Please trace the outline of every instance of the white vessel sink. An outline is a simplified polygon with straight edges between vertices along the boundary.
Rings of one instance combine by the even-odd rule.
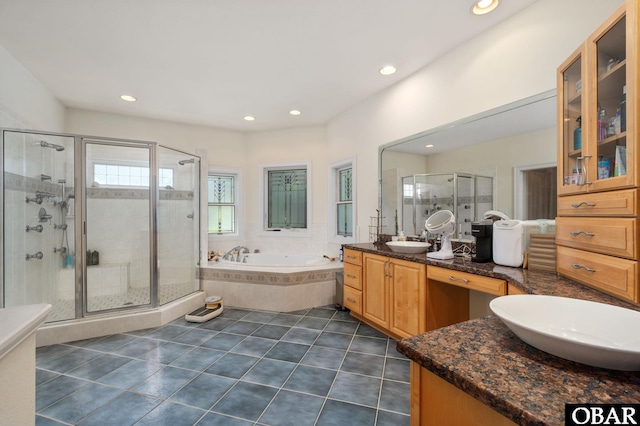
[[[496,298],[490,302],[490,308],[519,338],[532,346],[556,356],[592,366],[619,370],[636,371],[640,369],[640,312],[605,304],[569,298],[538,295],[513,295]]]
[[[389,241],[391,242],[386,242],[387,246],[394,252],[410,254],[424,253],[431,244],[426,242],[410,241]]]

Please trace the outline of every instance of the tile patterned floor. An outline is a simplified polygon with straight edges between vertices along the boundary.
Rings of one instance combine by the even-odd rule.
[[[395,342],[370,327],[351,318],[348,313],[325,307],[287,313],[279,313],[227,308],[221,316],[202,324],[190,323],[179,319],[163,327],[37,348],[36,422],[37,426],[62,425],[271,425],[349,425],[396,426],[409,425],[409,361],[395,350]]]

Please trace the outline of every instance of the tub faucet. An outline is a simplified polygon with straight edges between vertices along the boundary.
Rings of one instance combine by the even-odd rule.
[[[239,247],[238,253],[236,259],[237,262],[241,262],[246,263],[246,256],[240,256],[243,254],[248,254],[251,252],[250,251],[247,247],[241,246],[243,247]]]
[[[237,246],[225,253],[223,257],[221,258],[224,260],[228,260],[232,261],[241,262],[241,254],[246,253],[248,254],[250,252],[248,248],[243,246]]]

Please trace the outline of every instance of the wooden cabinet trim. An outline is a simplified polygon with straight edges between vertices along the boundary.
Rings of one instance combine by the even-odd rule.
[[[639,216],[638,208],[640,193],[637,189],[604,192],[558,197],[558,216]]]
[[[363,253],[360,251],[355,250],[351,249],[344,249],[344,255],[343,253],[344,258],[344,262],[360,266],[362,266],[362,263]]]
[[[344,268],[343,272],[344,278],[344,282],[345,286],[348,286],[362,291],[362,267],[348,263],[344,263]]]
[[[558,273],[615,296],[638,303],[638,269],[637,262],[630,260],[564,247],[558,245]]]
[[[354,289],[350,287],[344,287],[344,299],[343,303],[346,308],[355,313],[362,316],[362,291]]]
[[[506,281],[494,278],[448,269],[429,265],[427,273],[428,279],[437,281],[460,287],[495,295],[506,295],[507,285]]]
[[[639,219],[625,218],[565,218],[559,217],[556,221],[556,244],[565,246],[632,259],[638,259],[638,249],[636,245]]]

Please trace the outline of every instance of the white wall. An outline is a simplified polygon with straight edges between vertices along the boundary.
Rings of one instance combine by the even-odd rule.
[[[247,233],[246,240],[249,249],[259,249],[266,252],[283,251],[300,254],[325,254],[327,250],[327,226],[328,164],[326,153],[326,134],[324,125],[252,133],[246,134],[246,153],[245,190]],[[260,235],[262,228],[259,205],[259,168],[261,164],[293,162],[310,161],[312,174],[311,236],[303,237],[289,236],[286,232],[270,233],[274,236]]]
[[[194,153],[196,148],[205,149],[210,165],[245,169],[246,218],[249,226],[257,226],[257,165],[263,161],[289,161],[309,159],[313,161],[314,184],[313,195],[313,226],[326,228],[318,236],[326,249],[327,164],[350,157],[356,157],[357,174],[357,236],[359,241],[368,241],[369,216],[375,216],[378,203],[378,146],[401,138],[554,88],[556,67],[601,23],[621,4],[623,0],[540,0],[528,8],[482,35],[471,40],[399,83],[337,116],[325,126],[245,134],[202,126],[189,125],[135,117],[135,103],[130,116],[99,113],[74,109],[67,110],[20,64],[0,46],[0,125],[5,125],[84,134],[156,141],[170,147]],[[316,244],[310,241],[303,250],[316,250]]]
[[[328,160],[332,161],[352,155],[357,156],[358,174],[357,179],[359,241],[366,241],[369,218],[377,213],[378,146],[435,127],[555,88],[557,66],[579,46],[623,1],[619,0],[539,0],[527,9],[454,50],[401,82],[341,114],[329,122],[327,128]]]
[[[0,127],[17,128],[52,131],[62,131],[64,127],[64,121],[65,107],[21,64],[0,44]]]

